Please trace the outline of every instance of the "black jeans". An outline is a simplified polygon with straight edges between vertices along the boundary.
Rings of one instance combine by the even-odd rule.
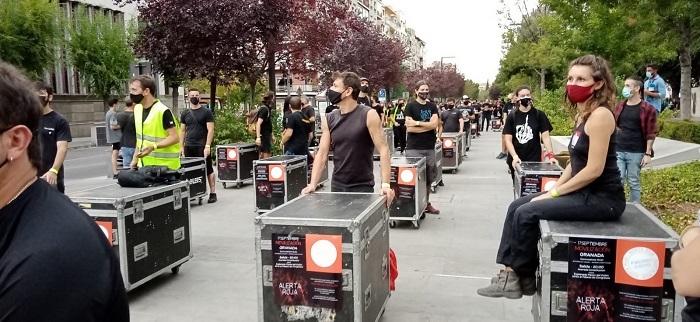
[[[396,149],[400,151],[404,151],[406,146],[406,127],[407,126],[403,125],[401,126],[397,126],[393,127],[394,135],[394,145]]]
[[[583,190],[559,197],[535,202],[529,202],[535,197],[544,193],[526,196],[513,201],[509,206],[504,225],[496,260],[500,264],[510,267],[520,276],[533,277],[538,265],[537,243],[540,237],[539,221],[543,219],[565,221],[610,221],[617,220],[624,211],[625,207],[624,191],[618,191],[614,193],[606,192],[593,193]]]
[[[491,116],[483,116],[481,126],[481,131],[484,131],[484,127],[487,132],[490,126]]]

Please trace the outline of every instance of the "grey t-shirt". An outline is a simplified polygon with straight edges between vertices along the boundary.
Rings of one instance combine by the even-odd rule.
[[[111,125],[118,125],[117,112],[110,110],[106,112],[105,118],[106,134],[107,143],[113,144],[114,143],[119,143],[121,139],[121,135],[122,135],[120,130],[113,130]]]

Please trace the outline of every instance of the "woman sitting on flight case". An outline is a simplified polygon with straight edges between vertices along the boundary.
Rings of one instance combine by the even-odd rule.
[[[537,244],[540,237],[539,220],[588,221],[607,221],[618,220],[625,208],[625,196],[616,162],[615,143],[615,120],[612,110],[615,106],[615,86],[607,61],[595,55],[585,55],[571,62],[568,74],[566,93],[567,100],[577,110],[576,125],[568,146],[571,157],[570,162],[557,182],[555,188],[550,191],[523,197],[512,202],[508,208],[496,261],[506,266],[491,281],[491,285],[476,291],[479,295],[490,297],[520,298],[524,295],[532,295],[536,292],[535,274],[538,263]]]

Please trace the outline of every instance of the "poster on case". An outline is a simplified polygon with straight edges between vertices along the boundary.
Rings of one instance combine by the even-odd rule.
[[[585,238],[569,238],[569,270],[567,282],[568,303],[567,320],[571,322],[596,321],[622,322],[643,321],[660,321],[661,303],[663,291],[663,279],[665,246],[663,242]]]

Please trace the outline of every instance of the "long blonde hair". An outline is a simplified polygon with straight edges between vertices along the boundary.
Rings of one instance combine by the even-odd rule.
[[[602,87],[594,91],[592,96],[589,100],[585,102],[585,107],[583,111],[579,111],[577,118],[586,121],[592,112],[599,107],[605,107],[611,111],[614,111],[616,100],[616,88],[608,62],[604,58],[590,54],[576,58],[570,63],[569,68],[576,66],[589,66],[592,70],[592,76],[596,82],[603,82]],[[566,99],[572,108],[576,109],[576,105],[566,95]]]

